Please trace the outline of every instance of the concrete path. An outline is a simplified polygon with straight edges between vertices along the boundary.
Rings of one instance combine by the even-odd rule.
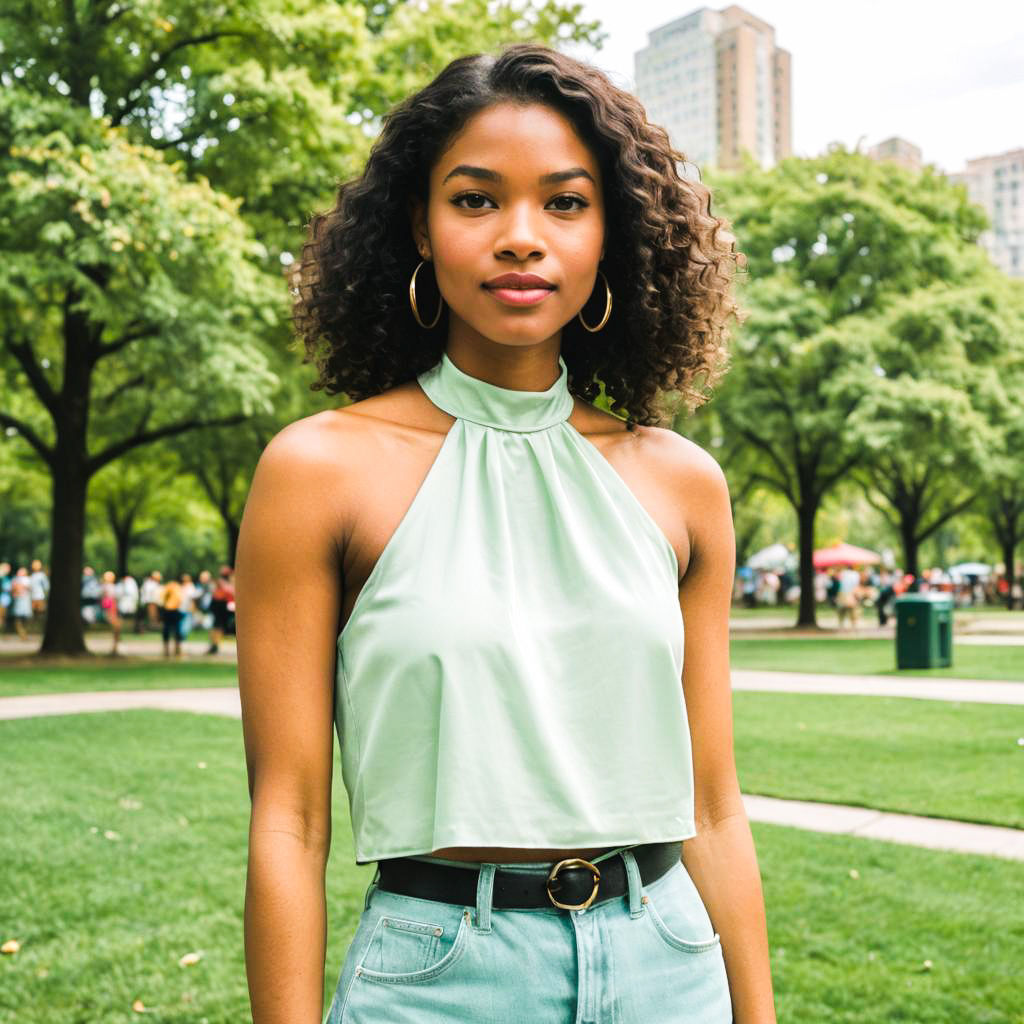
[[[1024,705],[1024,682],[990,681],[912,676],[867,676],[732,669],[731,674],[733,690],[791,693],[884,696],[961,702]]]
[[[239,693],[237,687],[197,688],[171,690],[105,691],[19,696],[0,698],[0,720],[44,716],[147,708],[161,710],[189,711],[206,714],[216,714],[237,718],[241,717]]]
[[[823,832],[847,834],[951,851],[992,855],[1024,861],[1024,830],[981,825],[825,803],[817,803],[744,795],[744,803],[750,820]],[[237,687],[221,687],[150,691],[121,691],[59,694],[0,698],[0,720],[51,715],[144,708],[194,712],[240,718],[240,703]],[[1017,686],[1024,691],[1024,684],[991,684],[995,686]]]
[[[749,820],[796,827],[822,832],[844,834],[942,850],[995,856],[1024,861],[1024,830],[889,812],[834,804],[780,799],[744,794],[743,799]]]
[[[1024,683],[948,679],[904,678],[732,670],[733,689],[739,691],[848,695],[889,696],[971,703],[988,703],[1024,706]],[[126,690],[29,695],[0,698],[0,720],[61,714],[141,708],[190,711],[240,718],[240,703],[237,687],[188,688],[165,690]]]

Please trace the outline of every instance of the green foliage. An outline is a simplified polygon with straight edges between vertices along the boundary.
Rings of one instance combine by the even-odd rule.
[[[90,427],[97,436],[117,434],[154,413],[172,414],[215,400],[246,412],[266,406],[266,391],[275,381],[253,340],[252,327],[277,323],[280,304],[280,280],[261,269],[265,250],[238,214],[239,202],[213,190],[207,181],[187,181],[180,165],[168,165],[157,151],[126,141],[123,132],[103,126],[53,100],[40,100],[19,89],[0,93],[0,132],[16,141],[0,156],[0,219],[5,225],[0,274],[0,306],[7,346],[3,369],[12,387],[22,369],[44,406],[61,392],[69,317],[81,324],[82,338],[92,344],[95,363],[108,359]],[[26,367],[26,362],[38,364],[38,380]]]
[[[741,173],[716,172],[710,182],[748,260],[748,278],[741,279],[740,299],[750,314],[736,338],[731,369],[715,400],[735,479],[779,491],[797,511],[805,560],[813,546],[813,521],[824,498],[856,471],[871,477],[874,500],[904,537],[907,562],[915,561],[917,544],[970,503],[962,482],[965,477],[980,486],[1005,444],[991,412],[1007,404],[999,362],[1024,333],[1024,319],[976,240],[987,224],[984,214],[930,167],[918,174],[837,146],[815,159],[788,158],[770,171],[748,164]],[[802,621],[813,620],[813,604],[801,606]]]
[[[66,104],[125,127],[131,139],[183,160],[189,179],[207,178],[217,189],[244,201],[244,215],[268,249],[271,261],[298,244],[298,230],[311,210],[322,205],[339,181],[358,173],[386,109],[428,80],[454,57],[520,40],[601,42],[596,22],[584,20],[582,4],[548,0],[478,0],[410,2],[350,0],[232,0],[210,7],[183,0],[127,5],[56,5],[33,0],[0,12],[0,36],[9,70],[5,82],[41,96],[64,95]]]

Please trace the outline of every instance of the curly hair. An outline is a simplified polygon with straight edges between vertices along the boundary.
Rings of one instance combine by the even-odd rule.
[[[626,412],[627,427],[662,421],[662,392],[678,392],[690,412],[703,403],[729,363],[725,342],[729,317],[741,318],[732,293],[732,264],[745,265],[725,219],[712,215],[710,188],[680,175],[676,166],[684,160],[661,127],[648,123],[642,104],[597,69],[542,45],[517,43],[495,55],[477,54],[455,59],[429,84],[388,113],[361,176],[339,186],[333,210],[311,216],[299,261],[285,270],[292,282],[292,323],[305,348],[304,363],[314,362],[319,374],[310,389],[360,400],[413,378],[440,360],[447,336],[447,311],[436,328],[425,330],[412,318],[407,284],[419,260],[408,215],[412,197],[426,201],[430,171],[450,140],[474,114],[501,101],[545,104],[568,118],[595,156],[602,171],[606,216],[606,256],[602,266],[614,296],[614,313],[600,334],[587,334],[575,318],[562,328],[561,347],[571,392],[591,403],[603,391],[614,413]]]

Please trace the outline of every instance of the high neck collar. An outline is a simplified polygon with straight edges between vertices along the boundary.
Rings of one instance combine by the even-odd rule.
[[[455,417],[506,431],[529,432],[545,429],[567,420],[575,405],[567,383],[568,371],[561,354],[558,359],[560,374],[554,383],[544,391],[529,391],[504,388],[470,375],[455,365],[445,352],[440,361],[417,377],[418,382],[432,403]]]

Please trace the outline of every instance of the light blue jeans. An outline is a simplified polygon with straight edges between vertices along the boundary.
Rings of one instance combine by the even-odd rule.
[[[468,865],[481,868],[474,907],[392,894],[377,887],[377,877],[369,884],[359,924],[347,953],[324,1024],[671,1024],[731,1024],[733,1017],[721,943],[694,883],[681,860],[651,884],[643,886],[630,843],[594,858],[595,865],[614,855],[623,858],[630,886],[627,895],[596,901],[584,910],[492,908],[492,890],[495,867],[547,875],[554,863]],[[439,863],[459,863],[423,857]]]

